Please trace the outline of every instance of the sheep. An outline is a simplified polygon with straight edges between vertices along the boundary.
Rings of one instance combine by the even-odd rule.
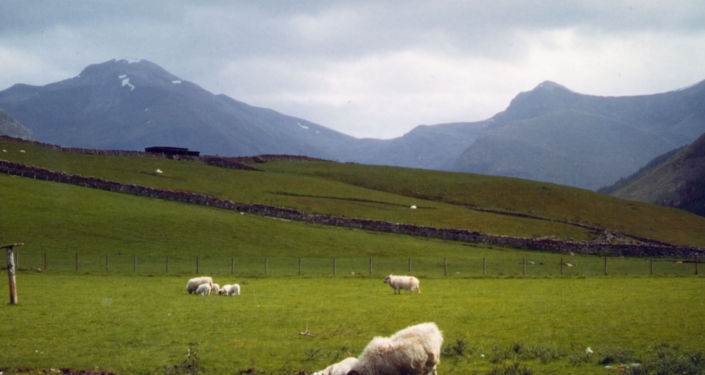
[[[213,293],[218,292],[221,288],[219,284],[215,283],[212,284],[212,289]]]
[[[240,286],[237,284],[234,284],[230,285],[225,285],[217,292],[221,295],[225,294],[225,295],[229,296],[240,295]]]
[[[440,354],[443,341],[442,334],[435,323],[429,322],[405,328],[390,337],[375,337],[366,347],[346,375],[436,375],[437,366],[440,362]]]
[[[191,294],[202,284],[208,284],[212,289],[213,283],[212,278],[207,276],[203,276],[201,277],[193,278],[188,281],[186,287],[188,293]]]
[[[194,294],[203,296],[210,295],[212,288],[209,284],[205,283],[200,285],[199,285]]]
[[[339,362],[334,364],[327,367],[323,370],[319,371],[313,373],[313,375],[346,375],[353,365],[357,363],[358,359],[354,357],[349,357]]]
[[[420,284],[419,280],[415,277],[411,276],[398,276],[390,275],[385,278],[384,282],[390,285],[394,290],[394,294],[401,293],[400,289],[408,290],[410,294],[414,291],[416,291],[420,294],[421,293],[419,284]]]

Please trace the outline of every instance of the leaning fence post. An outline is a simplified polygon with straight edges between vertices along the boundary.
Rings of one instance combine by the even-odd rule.
[[[16,305],[18,302],[18,298],[16,284],[16,275],[15,277],[16,269],[14,259],[13,251],[13,247],[23,246],[23,243],[16,243],[14,244],[6,245],[0,248],[5,248],[7,252],[7,264],[9,282],[10,304]]]

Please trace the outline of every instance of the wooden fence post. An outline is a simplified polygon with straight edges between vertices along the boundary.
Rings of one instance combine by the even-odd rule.
[[[77,251],[75,254],[75,271],[78,272],[79,268],[79,255]]]
[[[234,267],[235,263],[234,261],[234,257],[231,257],[231,274],[234,274]]]
[[[44,260],[43,268],[46,272],[48,265],[47,257],[47,253],[45,250],[44,252],[44,258],[43,256]]]
[[[607,276],[608,274],[608,262],[606,254],[604,257],[604,275]]]
[[[165,273],[168,273],[169,271],[169,257],[167,254],[165,262]]]
[[[412,272],[411,271],[411,258],[408,258],[408,273],[410,276]]]
[[[653,256],[651,257],[650,258],[650,275],[653,275],[653,268],[654,260]]]
[[[106,272],[109,272],[109,256],[107,253],[105,256],[105,268]]]
[[[444,276],[447,276],[447,259],[448,258],[444,257]]]
[[[523,258],[523,273],[521,274],[526,275],[526,271],[527,261],[525,255]]]
[[[369,257],[369,275],[372,275],[373,269],[373,264],[372,257]]]
[[[483,257],[483,276],[487,275],[486,274],[486,257]]]
[[[300,276],[302,272],[302,260],[300,256],[298,259],[298,275]]]
[[[269,274],[268,273],[268,257],[265,257],[265,275]]]
[[[698,273],[698,263],[699,261],[697,253],[694,257],[695,269],[695,275],[698,275],[699,271]]]
[[[16,272],[15,261],[13,251],[13,247],[17,247],[25,245],[22,243],[16,243],[14,244],[6,245],[0,248],[5,248],[7,252],[7,264],[9,282],[10,304],[14,305],[18,304],[18,298],[16,284],[16,278],[15,274]]]
[[[564,272],[563,270],[564,266],[564,261],[562,256],[560,259],[560,275],[563,276]]]
[[[196,256],[195,260],[196,262],[196,274],[199,274],[199,256]]]
[[[136,255],[133,255],[133,273],[136,272]]]
[[[336,257],[333,257],[333,274],[335,277],[336,273],[337,263]]]

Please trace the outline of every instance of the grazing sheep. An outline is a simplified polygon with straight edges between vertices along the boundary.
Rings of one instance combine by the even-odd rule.
[[[213,283],[212,278],[207,276],[203,276],[201,277],[193,278],[188,281],[186,287],[188,293],[191,294],[202,284],[208,284],[212,289]]]
[[[395,295],[396,294],[401,292],[400,289],[408,290],[410,294],[414,291],[416,291],[420,294],[421,293],[419,285],[420,284],[419,280],[415,277],[411,276],[398,276],[390,275],[385,278],[384,282],[390,285],[394,290]]]
[[[366,347],[356,362],[352,364],[351,368],[346,375],[436,375],[436,368],[440,361],[440,355],[443,338],[441,333],[436,324],[431,322],[417,325],[406,328],[389,337],[375,337]]]
[[[225,285],[217,292],[221,295],[225,294],[229,296],[240,295],[240,288],[239,284],[233,284],[231,285]]]
[[[357,358],[352,357],[348,357],[340,362],[334,364],[327,367],[323,370],[319,371],[313,373],[313,375],[347,375],[349,371],[352,367],[358,361]]]
[[[197,295],[205,296],[210,294],[212,290],[212,287],[208,284],[200,284],[194,293]]]
[[[219,284],[215,283],[213,283],[212,286],[212,291],[213,293],[218,292],[221,288]]]

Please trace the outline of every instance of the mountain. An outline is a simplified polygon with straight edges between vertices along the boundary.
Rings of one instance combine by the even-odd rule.
[[[669,152],[656,158],[635,174],[619,181],[615,185],[601,189],[600,192],[610,194],[620,198],[658,204],[683,209],[705,217],[705,133],[690,145]]]
[[[0,109],[0,135],[7,135],[13,137],[25,139],[33,139],[32,132],[28,129],[14,120],[8,113]]]
[[[186,147],[203,153],[235,156],[267,153],[302,154],[315,157],[332,158],[343,145],[352,142],[354,138],[299,118],[283,115],[272,110],[251,106],[223,95],[215,95],[190,82],[180,79],[157,65],[148,61],[111,60],[103,63],[88,66],[76,77],[43,86],[15,85],[0,93],[0,105],[33,131],[39,141],[67,146],[106,149],[142,149],[149,146],[158,145]]]
[[[491,118],[487,131],[463,152],[453,165],[453,170],[524,178],[592,189],[607,185],[635,171],[657,155],[691,142],[705,131],[705,81],[686,89],[653,95],[624,97],[603,97],[578,94],[554,82],[545,82],[528,92],[521,93],[513,99],[507,109]]]

